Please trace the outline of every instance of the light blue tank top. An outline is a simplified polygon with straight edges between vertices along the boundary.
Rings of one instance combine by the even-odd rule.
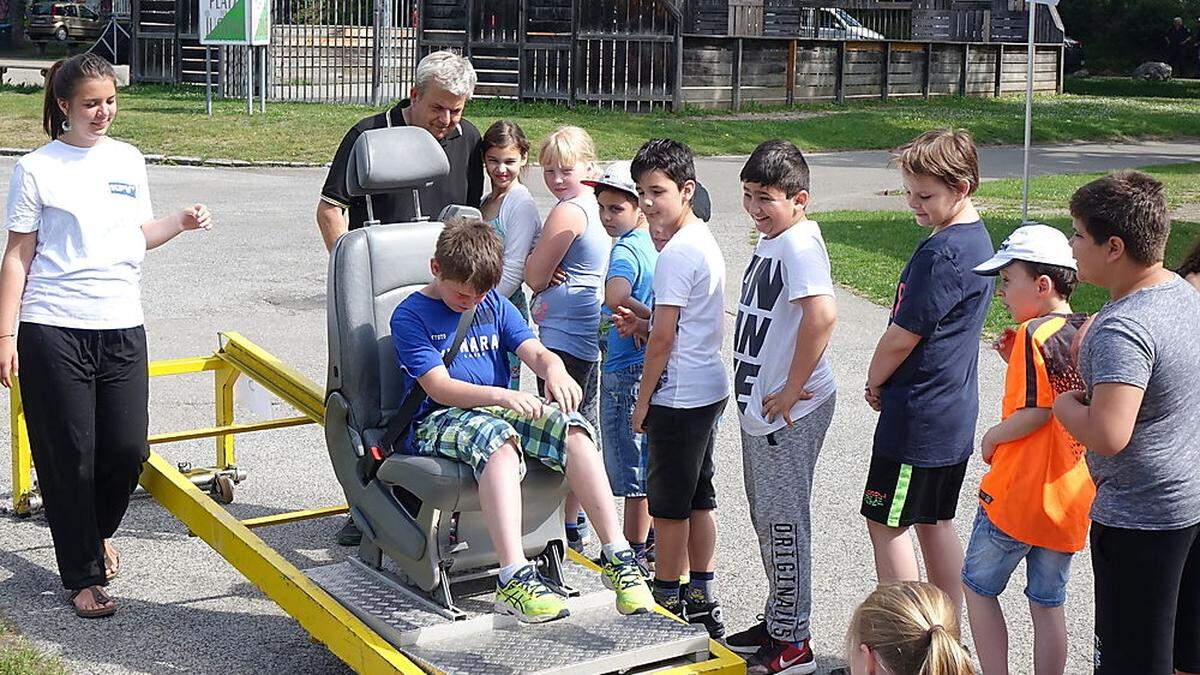
[[[585,231],[573,241],[560,264],[568,278],[564,284],[550,287],[538,294],[532,302],[531,313],[539,328],[539,336],[542,343],[549,348],[565,352],[585,361],[598,361],[600,357],[599,340],[599,320],[603,297],[603,288],[611,242],[601,223],[598,204],[594,196],[589,192],[566,201],[582,210],[587,220]]]

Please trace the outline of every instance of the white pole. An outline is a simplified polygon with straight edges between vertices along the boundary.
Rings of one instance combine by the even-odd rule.
[[[1028,221],[1029,201],[1030,160],[1032,121],[1032,103],[1034,87],[1035,39],[1035,20],[1037,3],[1033,0],[1027,0],[1029,14],[1027,60],[1027,73],[1025,113],[1022,203],[1022,223]]]
[[[246,61],[245,65],[246,71],[246,86],[247,90],[246,94],[247,114],[253,116],[254,82],[254,50],[252,46],[247,45],[246,50]]]
[[[260,53],[259,66],[260,76],[259,80],[260,86],[259,92],[260,98],[260,112],[265,114],[266,108],[267,86],[267,57],[268,47],[263,46]]]
[[[205,52],[206,110],[208,116],[212,117],[212,65],[211,46],[205,44],[204,48]]]

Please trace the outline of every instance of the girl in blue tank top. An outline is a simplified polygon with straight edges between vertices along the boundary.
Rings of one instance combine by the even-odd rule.
[[[600,348],[599,327],[604,282],[611,242],[601,223],[598,204],[592,189],[581,182],[596,177],[594,144],[587,132],[577,127],[565,126],[556,130],[542,144],[539,157],[546,186],[559,201],[549,214],[538,241],[526,264],[525,281],[536,294],[531,302],[531,312],[543,343],[562,359],[568,371],[584,391],[580,411],[596,431],[596,443],[600,445],[598,403]],[[582,540],[568,521],[568,543],[574,548],[582,548]],[[578,507],[578,502],[569,496],[565,507],[569,522]],[[557,284],[554,277],[559,270],[566,281]]]

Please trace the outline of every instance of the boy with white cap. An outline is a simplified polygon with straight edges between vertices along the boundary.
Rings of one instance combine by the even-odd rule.
[[[1026,560],[1028,597],[1034,630],[1034,672],[1063,673],[1066,661],[1065,590],[1073,554],[1084,547],[1095,489],[1083,457],[1084,449],[1051,413],[1057,394],[1080,388],[1081,381],[1071,353],[1072,343],[1088,315],[1072,312],[1068,300],[1077,283],[1075,262],[1066,236],[1048,225],[1030,224],[1013,231],[993,257],[973,269],[976,274],[1002,277],[997,292],[1018,326],[995,345],[1008,364],[1001,422],[988,430],[982,440],[982,458],[991,466],[980,484],[978,510],[965,559],[962,576],[976,652],[985,673],[1008,672],[1006,626],[998,598],[1021,559]]]
[[[624,535],[641,561],[646,562],[650,519],[646,495],[647,445],[644,435],[633,431],[631,416],[640,385],[646,347],[635,337],[621,335],[611,327],[607,331],[605,355],[601,372],[600,398],[602,402],[600,414],[602,445],[605,467],[615,496],[625,497]],[[607,234],[614,239],[605,280],[603,313],[609,317],[616,312],[629,312],[641,319],[649,319],[654,269],[658,256],[640,208],[636,186],[630,174],[630,161],[618,161],[609,165],[601,178],[582,182],[592,187],[600,207],[601,221]]]

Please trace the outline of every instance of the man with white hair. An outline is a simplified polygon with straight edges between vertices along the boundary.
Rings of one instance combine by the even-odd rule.
[[[365,198],[348,196],[345,182],[346,170],[355,142],[364,131],[397,126],[417,126],[425,129],[437,139],[448,157],[451,172],[430,186],[418,189],[422,214],[435,217],[445,206],[452,204],[479,206],[482,196],[484,173],[480,132],[462,116],[466,103],[471,97],[478,77],[468,59],[448,51],[438,51],[425,56],[418,65],[410,97],[402,100],[389,110],[363,119],[346,133],[333,158],[316,210],[316,220],[327,249],[331,249],[338,238],[350,229],[360,228],[367,219]],[[382,222],[401,222],[413,219],[414,207],[411,190],[372,196],[373,215]],[[358,545],[362,534],[349,517],[337,535],[338,544],[348,546]],[[402,156],[395,161],[406,161]]]
[[[367,218],[364,197],[353,198],[347,194],[345,182],[346,170],[355,141],[364,131],[395,126],[416,126],[426,129],[439,141],[449,160],[450,173],[430,186],[419,190],[420,206],[423,214],[435,216],[448,204],[479,205],[482,194],[484,175],[480,134],[476,127],[462,117],[466,103],[472,96],[477,78],[469,59],[447,51],[436,51],[420,60],[409,98],[402,100],[389,110],[363,119],[346,133],[332,161],[316,210],[316,219],[327,249],[347,230],[360,227]],[[410,190],[371,197],[374,213],[381,222],[405,221],[412,218],[415,209]]]

